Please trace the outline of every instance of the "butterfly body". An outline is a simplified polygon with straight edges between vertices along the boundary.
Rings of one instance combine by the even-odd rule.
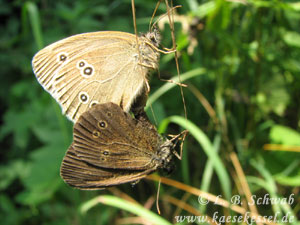
[[[75,35],[51,44],[40,51],[33,57],[32,64],[33,70],[39,82],[43,87],[47,91],[56,99],[69,119],[76,122],[80,115],[93,105],[100,103],[113,102],[121,106],[124,111],[128,112],[137,97],[146,92],[145,85],[148,81],[148,73],[149,69],[158,69],[159,53],[157,49],[160,40],[159,35],[155,32],[140,36],[137,40],[135,35],[126,32],[110,31],[100,31]]]
[[[146,120],[138,120],[134,118],[128,113],[124,112],[119,106],[113,103],[97,104],[81,115],[79,119],[74,125],[73,142],[69,148],[63,161],[61,169],[61,175],[65,182],[72,186],[81,189],[99,189],[124,183],[137,181],[158,169],[163,169],[169,172],[173,166],[172,161],[174,144],[168,140],[163,140],[153,125]]]

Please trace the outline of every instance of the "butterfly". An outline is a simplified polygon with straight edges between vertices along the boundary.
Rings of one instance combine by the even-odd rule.
[[[76,122],[80,115],[92,106],[96,104],[110,102],[116,103],[124,110],[128,112],[137,97],[142,95],[146,96],[149,89],[148,80],[148,71],[158,69],[159,55],[163,50],[158,49],[160,41],[160,36],[158,30],[154,30],[138,37],[136,35],[124,32],[112,31],[105,31],[85,33],[72,36],[56,42],[46,47],[34,55],[32,62],[32,67],[37,79],[44,89],[49,92],[60,105],[64,114],[72,121]]]
[[[133,118],[131,114],[124,112],[120,106],[110,102],[111,103],[97,104],[82,114],[74,126],[73,133],[73,141],[66,153],[62,163],[60,172],[61,176],[66,183],[76,188],[89,190],[100,189],[129,182],[134,183],[145,177],[156,170],[161,169],[169,173],[174,167],[173,156],[178,154],[174,149],[179,136],[178,135],[170,140],[162,138],[158,133],[155,127],[143,116],[137,119]]]

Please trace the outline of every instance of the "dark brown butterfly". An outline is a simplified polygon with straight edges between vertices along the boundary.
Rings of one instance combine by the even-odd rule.
[[[119,106],[113,103],[107,103],[103,104],[97,104],[82,114],[74,126],[73,137],[73,142],[67,151],[61,166],[61,176],[68,185],[81,189],[101,189],[107,187],[129,182],[136,182],[158,169],[162,169],[168,172],[172,170],[173,164],[172,162],[173,154],[178,155],[174,150],[176,143],[172,142],[178,139],[178,137],[168,140],[164,140],[158,133],[155,127],[150,123],[146,117],[142,116],[137,119],[132,117],[129,113],[124,112]]]

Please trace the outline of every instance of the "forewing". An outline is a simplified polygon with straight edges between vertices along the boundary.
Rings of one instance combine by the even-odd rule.
[[[95,103],[100,103],[113,102],[121,106],[125,111],[129,111],[130,107],[134,100],[142,90],[146,80],[147,68],[138,64],[138,54],[135,45],[136,40],[134,35],[122,32],[103,31],[76,35],[62,40],[52,44],[38,52],[34,57],[32,63],[34,72],[38,80],[41,84],[57,101],[61,106],[68,118],[75,122],[84,111]]]
[[[96,105],[91,108],[81,116],[74,126],[73,139],[73,145],[77,155],[81,160],[98,167],[115,169],[138,170],[147,170],[156,167],[156,166],[152,159],[156,157],[157,151],[161,141],[160,137],[155,129],[153,129],[153,126],[149,127],[147,123],[132,118],[130,114],[126,113],[117,105],[113,103],[102,104]]]

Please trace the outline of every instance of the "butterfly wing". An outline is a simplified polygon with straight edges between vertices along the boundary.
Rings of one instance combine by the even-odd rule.
[[[156,164],[153,158],[155,158],[161,142],[161,138],[157,132],[154,126],[146,122],[132,118],[131,115],[125,112],[117,105],[113,103],[97,104],[91,108],[86,112],[82,114],[78,121],[74,124],[73,139],[73,146],[77,155],[81,160],[94,166],[110,169],[141,170],[156,169]]]
[[[149,170],[143,171],[135,171],[107,169],[95,166],[88,163],[84,161],[77,155],[73,145],[73,143],[69,148],[66,154],[62,163],[60,173],[63,180],[71,186],[81,189],[94,190],[129,182],[134,182],[139,180],[143,178],[153,171]]]
[[[34,57],[32,61],[33,70],[39,82],[58,102],[69,119],[76,122],[81,114],[94,104],[100,103],[113,102],[121,106],[125,111],[129,111],[132,104],[135,99],[144,89],[148,68],[139,64],[135,35],[123,32],[103,31],[75,35],[52,44],[38,52]]]

